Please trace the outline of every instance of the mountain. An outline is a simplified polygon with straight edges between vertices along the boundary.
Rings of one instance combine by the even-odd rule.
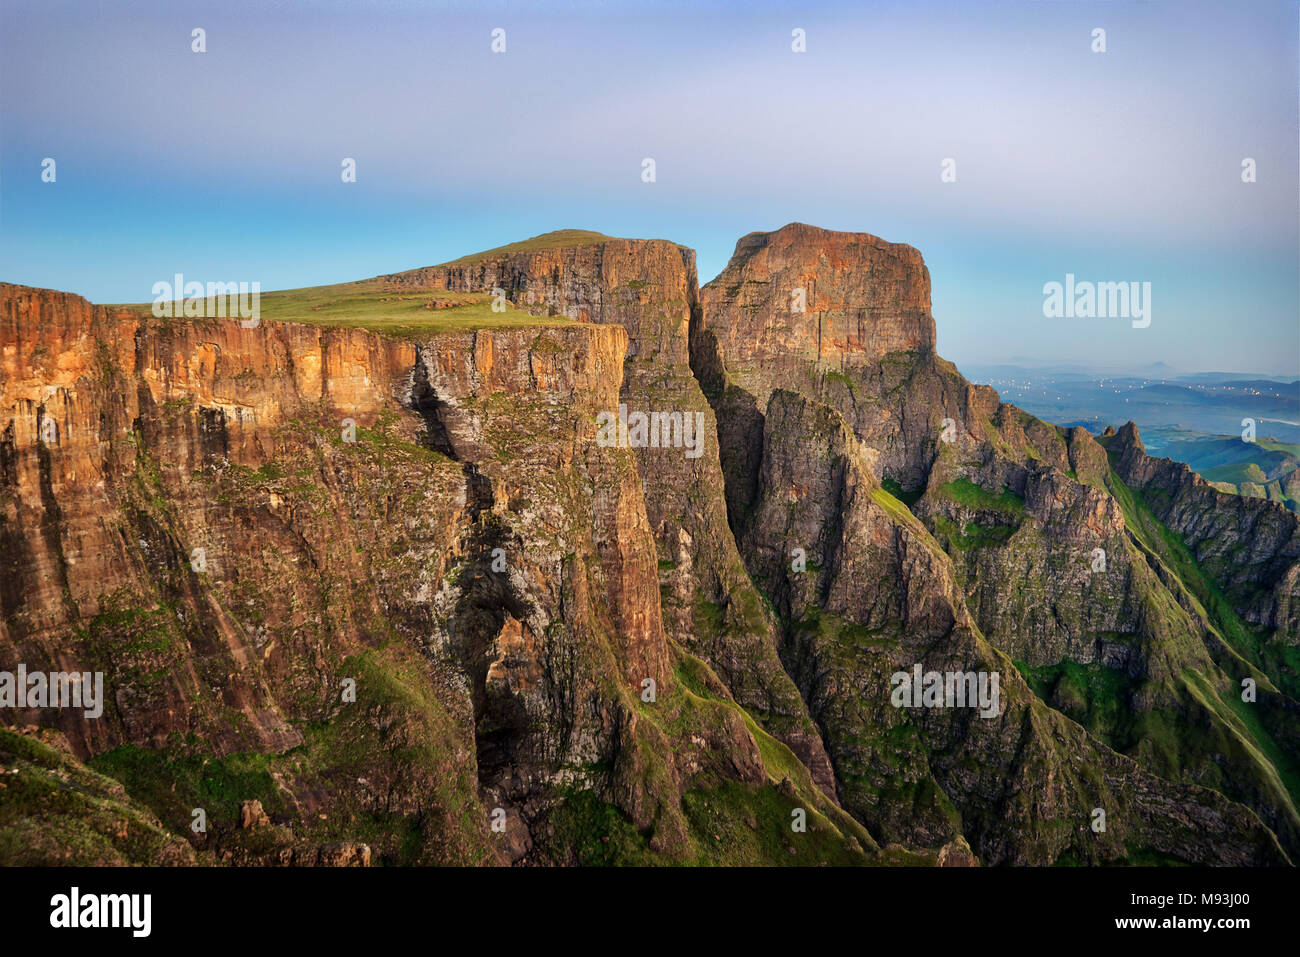
[[[1194,436],[1180,436],[1161,448],[1167,457],[1186,464],[1220,490],[1280,502],[1294,512],[1300,509],[1300,447],[1263,436],[1250,441],[1234,436]]]
[[[1147,449],[1186,464],[1224,491],[1280,502],[1293,511],[1300,509],[1300,474],[1296,473],[1300,445],[1285,438],[1300,438],[1296,423],[1300,410],[1300,383],[1238,377],[1227,381],[1218,374],[1189,375],[1172,382],[1122,376],[1082,376],[1073,372],[984,365],[965,369],[977,380],[999,388],[1026,410],[1064,425],[1078,424],[1096,431],[1134,421],[1140,425]],[[1214,431],[1228,428],[1229,434]]]
[[[96,307],[71,294],[0,284],[0,544],[4,561],[0,670],[103,672],[103,717],[61,707],[4,709],[0,740],[19,785],[0,789],[0,816],[43,840],[0,843],[4,862],[388,864],[804,864],[1291,863],[1300,851],[1297,695],[1300,670],[1300,538],[1295,515],[1275,503],[1223,494],[1179,464],[1148,456],[1132,426],[1100,437],[1044,423],[969,382],[936,353],[928,270],[915,248],[795,224],[743,237],[723,274],[699,289],[693,251],[672,243],[566,230],[425,269],[261,297],[261,320],[152,315],[147,307]],[[994,691],[979,702],[899,698],[900,681],[920,668]],[[69,779],[92,814],[49,783]]]

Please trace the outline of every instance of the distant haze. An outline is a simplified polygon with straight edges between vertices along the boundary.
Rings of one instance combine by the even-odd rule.
[[[845,4],[595,3],[462,3],[66,2],[7,0],[0,9],[0,279],[73,291],[100,302],[146,302],[153,284],[178,272],[197,279],[259,281],[264,290],[329,283],[440,262],[556,228],[588,228],[614,235],[669,238],[697,249],[702,281],[719,273],[741,235],[795,221],[874,234],[920,248],[931,270],[940,353],[960,363],[1074,362],[1133,371],[1161,361],[1172,369],[1300,376],[1300,11],[1297,3],[901,3]],[[1091,282],[1151,282],[1151,325],[1142,329],[1121,318],[1044,318],[1042,286],[1070,275]],[[342,158],[356,159],[357,182],[340,182]],[[192,28],[205,28],[207,53],[191,53]],[[491,53],[491,30],[506,29],[506,53]],[[41,182],[43,158],[57,160],[57,182]],[[791,52],[792,29],[806,30],[807,53]],[[1093,28],[1106,29],[1106,53],[1091,51]],[[956,182],[940,182],[941,162],[955,159]],[[656,182],[642,183],[642,159],[655,159]],[[1255,160],[1257,182],[1242,183],[1241,162]]]

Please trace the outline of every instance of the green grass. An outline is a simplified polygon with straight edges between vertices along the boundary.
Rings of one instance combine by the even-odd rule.
[[[350,283],[265,292],[260,295],[260,319],[269,321],[363,329],[401,338],[408,338],[435,332],[456,332],[484,328],[552,326],[570,324],[574,321],[564,317],[539,317],[506,303],[505,312],[493,312],[491,294],[453,292],[437,287],[415,288],[394,286],[380,279],[369,279]],[[206,300],[205,315],[238,315],[235,297]],[[148,311],[152,304],[133,304],[129,307]]]
[[[1224,694],[1199,672],[1189,669],[1183,676],[1184,683],[1195,697],[1225,725],[1238,735],[1244,747],[1252,752],[1261,765],[1274,770],[1277,782],[1294,802],[1300,799],[1300,766],[1283,747],[1278,745],[1261,722],[1257,708],[1243,701],[1234,689]]]
[[[1282,503],[1293,511],[1300,510],[1300,502],[1285,491],[1300,465],[1297,456],[1300,446],[1266,436],[1248,443],[1235,436],[1197,437],[1171,442],[1159,450],[1161,455],[1185,463],[1207,481],[1224,491],[1247,497],[1265,498]]]
[[[1093,735],[1111,747],[1122,750],[1132,743],[1133,713],[1127,702],[1132,687],[1126,676],[1099,663],[1081,664],[1070,659],[1065,659],[1057,664],[1033,668],[1018,660],[1013,663],[1031,688],[1040,698],[1083,726]]]
[[[789,798],[773,786],[754,788],[729,780],[713,788],[687,790],[682,799],[683,810],[699,852],[695,863],[726,866],[821,865],[841,866],[866,864],[870,859],[855,837],[851,840],[835,828],[820,811],[797,798]],[[791,830],[792,812],[803,807],[807,822],[807,832],[798,833]]]
[[[532,238],[464,256],[440,265],[464,265],[517,253],[522,253],[569,247],[594,245],[609,241],[615,238],[598,232],[587,230],[569,229],[549,232]]]
[[[999,547],[1006,544],[1018,529],[1018,526],[1003,524],[983,526],[973,522],[967,522],[962,530],[942,515],[936,515],[934,518],[936,537],[946,537],[960,552],[978,548]]]
[[[1256,439],[1256,444],[1262,448],[1271,451],[1282,452],[1293,457],[1300,459],[1300,444],[1287,443],[1273,438],[1264,437]]]
[[[1200,473],[1207,481],[1233,484],[1238,485],[1244,482],[1263,483],[1267,481],[1265,474],[1258,464],[1251,462],[1240,462],[1206,469]]]
[[[280,789],[273,779],[271,760],[266,754],[247,753],[219,756],[185,752],[180,749],[147,749],[127,744],[91,758],[87,763],[90,768],[122,783],[133,797],[151,808],[166,823],[181,833],[190,825],[192,808],[203,807],[211,815],[233,820],[237,817],[241,801],[258,798],[269,815],[278,813],[282,807]]]
[[[1188,767],[1198,749],[1207,761],[1223,762],[1222,756],[1234,750],[1260,767],[1263,780],[1272,782],[1293,816],[1300,797],[1300,769],[1284,747],[1273,738],[1256,709],[1241,702],[1237,688],[1224,688],[1190,668],[1182,676],[1182,687],[1203,710],[1218,717],[1218,727],[1209,729],[1188,724],[1184,715],[1147,713],[1139,720],[1139,735],[1148,738],[1148,754],[1167,765],[1156,772],[1168,774],[1173,767]],[[1245,624],[1213,579],[1203,572],[1183,540],[1157,518],[1142,491],[1130,489],[1111,468],[1106,484],[1124,513],[1126,525],[1141,547],[1161,561],[1175,574],[1199,613],[1237,659],[1237,667],[1254,665],[1257,677],[1270,679],[1294,697],[1296,676],[1276,655],[1276,646],[1266,642],[1266,636]],[[1225,781],[1202,780],[1238,800],[1242,797]],[[1220,667],[1237,672],[1230,662],[1219,660]]]
[[[130,800],[115,780],[84,766],[63,751],[35,738],[0,728],[0,766],[5,772],[0,781],[0,866],[113,865],[193,861],[185,841],[164,829],[147,810]]]
[[[457,730],[429,687],[424,663],[394,641],[341,661],[336,670],[357,680],[358,704],[333,707],[333,714],[300,727],[303,743],[279,754],[237,753],[218,755],[200,737],[174,735],[162,749],[122,746],[89,760],[91,769],[122,784],[130,798],[153,811],[176,834],[186,834],[193,807],[205,808],[212,832],[244,840],[234,829],[241,801],[258,799],[269,817],[286,819],[293,832],[268,831],[258,839],[318,844],[341,840],[361,840],[371,846],[376,864],[483,864],[490,861],[486,813],[474,798],[474,770],[457,756]],[[390,802],[403,810],[389,810],[372,800],[357,779],[383,782]],[[291,795],[315,794],[325,815],[304,814]]]
[[[1176,574],[1210,624],[1232,650],[1261,671],[1285,693],[1293,697],[1300,697],[1300,677],[1297,673],[1300,658],[1293,647],[1270,643],[1267,634],[1244,621],[1216,581],[1206,574],[1181,538],[1157,518],[1144,492],[1129,488],[1112,469],[1108,477],[1108,489],[1119,504],[1124,514],[1126,525],[1146,550],[1160,557]]]
[[[924,486],[912,492],[905,491],[899,482],[891,478],[886,478],[881,482],[883,489],[910,509],[922,496],[925,490]]]
[[[1024,511],[1024,499],[1004,485],[1000,494],[995,494],[963,477],[944,484],[937,489],[938,495],[971,508],[994,510],[1014,515],[1022,515]]]
[[[539,857],[549,864],[576,864],[580,866],[651,865],[657,863],[656,855],[650,850],[648,838],[639,832],[623,812],[590,791],[567,790],[562,792],[560,804],[549,816],[546,837],[538,851]]]

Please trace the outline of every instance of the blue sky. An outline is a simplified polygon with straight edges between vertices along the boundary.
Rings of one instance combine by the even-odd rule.
[[[961,364],[1027,358],[1133,368],[1161,360],[1176,368],[1300,375],[1300,22],[1296,2],[1182,3],[973,2],[876,4],[255,2],[104,3],[7,0],[0,7],[0,279],[74,291],[100,302],[149,300],[153,283],[181,271],[190,279],[260,281],[264,290],[333,282],[434,263],[560,227],[675,240],[697,249],[702,281],[720,272],[740,235],[797,220],[917,245],[931,269],[940,352]],[[1152,282],[1152,325],[1141,330],[1122,320],[1044,319],[1042,286],[1071,272],[1083,280]],[[340,182],[341,158],[357,159],[357,183]],[[1257,183],[1241,183],[1242,158],[1257,160]],[[191,53],[192,28],[206,29],[207,53]],[[490,52],[492,28],[506,29],[506,53]],[[57,182],[41,182],[42,158],[56,158]],[[957,182],[940,182],[940,162],[956,159]],[[642,158],[656,159],[657,182],[641,182]],[[1106,29],[1107,53],[1091,52],[1093,28]],[[806,30],[807,53],[790,51],[793,28]]]

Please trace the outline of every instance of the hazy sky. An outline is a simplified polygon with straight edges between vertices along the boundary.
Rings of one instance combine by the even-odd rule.
[[[347,280],[438,262],[557,228],[587,228],[622,236],[669,238],[697,249],[702,281],[721,271],[741,234],[797,221],[873,234],[919,247],[931,270],[940,352],[960,363],[1034,359],[1300,375],[1300,11],[1296,2],[1075,2],[841,4],[579,3],[79,2],[0,0],[0,280],[71,290],[101,302],[150,300],[153,283],[181,271],[188,279],[260,281],[264,290]],[[1042,286],[1069,273],[1081,280],[1151,282],[1151,325],[1139,330],[1123,319],[1045,319]],[[356,158],[357,183],[340,182],[342,158]],[[205,29],[207,53],[191,52],[192,28]],[[807,53],[791,52],[792,29],[806,30]],[[1244,157],[1257,161],[1257,183],[1241,182]],[[506,29],[506,53],[490,51],[494,27]],[[655,158],[657,182],[641,182],[643,158]],[[57,181],[41,182],[43,158],[56,159]],[[957,182],[940,182],[943,159],[955,159]],[[1091,51],[1095,27],[1106,29],[1106,53]]]

